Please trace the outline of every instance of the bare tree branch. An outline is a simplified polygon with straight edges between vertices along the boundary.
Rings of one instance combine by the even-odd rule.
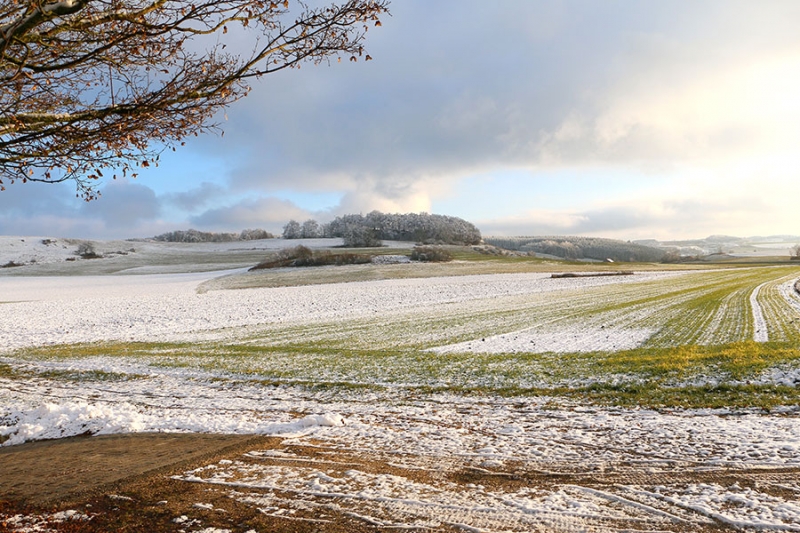
[[[159,151],[174,148],[187,137],[218,129],[210,121],[215,113],[250,92],[247,80],[310,62],[317,63],[344,56],[349,60],[366,57],[362,42],[369,27],[381,25],[380,16],[388,13],[388,0],[346,0],[314,10],[297,0],[298,15],[291,14],[289,0],[73,0],[13,0],[0,7],[0,186],[17,181],[61,182],[73,180],[79,195],[88,201],[97,197],[96,186],[104,171],[134,176],[137,168],[156,164]],[[253,36],[252,53],[244,55],[226,53],[223,38],[230,31]],[[196,53],[200,43],[207,45],[207,52]]]

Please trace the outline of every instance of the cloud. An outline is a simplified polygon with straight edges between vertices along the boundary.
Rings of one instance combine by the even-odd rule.
[[[134,228],[142,222],[156,220],[161,212],[161,206],[154,191],[147,186],[124,179],[109,182],[101,191],[102,195],[101,200],[83,204],[81,211],[86,217],[99,219],[104,224],[112,228]]]
[[[342,198],[338,206],[331,210],[331,215],[335,215],[351,213],[365,213],[376,210],[388,213],[429,212],[431,208],[431,200],[427,188],[421,185],[421,182],[412,179],[393,181],[373,180],[363,181],[356,190],[346,193]]]
[[[74,186],[69,183],[56,184],[16,183],[0,194],[0,233],[8,235],[23,235],[104,239],[140,237],[150,236],[167,230],[172,224],[160,218],[160,204],[154,192],[146,186],[117,179],[101,188],[102,198],[88,203],[75,198]]]
[[[282,226],[291,219],[302,221],[313,217],[312,213],[298,207],[292,202],[272,197],[263,197],[255,199],[247,199],[226,207],[212,209],[191,218],[191,222],[196,228],[220,231],[232,231],[261,228],[271,231],[279,231]]]
[[[344,191],[346,205],[367,210],[383,205],[414,206],[465,176],[504,169],[591,166],[638,168],[646,174],[672,172],[673,166],[689,161],[706,166],[747,154],[771,154],[781,139],[786,143],[798,138],[796,103],[799,42],[790,21],[798,8],[792,3],[711,2],[686,5],[639,3],[620,5],[576,1],[554,4],[533,3],[427,2],[410,0],[393,6],[393,16],[368,36],[367,45],[375,62],[313,67],[272,75],[255,85],[252,95],[230,108],[225,138],[204,139],[208,151],[227,159],[227,176],[232,192],[285,190]],[[373,193],[400,183],[407,197]]]
[[[225,138],[209,140],[207,148],[223,156],[232,148],[238,155],[230,158],[229,175],[233,187],[279,189],[289,184],[298,188],[351,187],[366,179],[427,178],[457,169],[492,164],[505,157],[509,147],[522,144],[515,136],[527,139],[530,133],[555,124],[564,108],[563,95],[579,92],[580,83],[567,83],[570,74],[553,59],[531,48],[545,40],[536,32],[553,33],[547,22],[563,18],[562,8],[479,4],[410,2],[394,5],[394,16],[377,31],[369,33],[368,46],[375,62],[305,68],[275,75],[256,86],[250,96],[230,109]],[[570,56],[578,54],[573,45]]]
[[[431,210],[431,206],[448,205],[452,213],[503,231],[641,234],[751,233],[757,228],[800,225],[791,199],[800,193],[800,162],[795,154],[800,135],[800,41],[796,28],[800,4],[789,0],[761,3],[739,0],[684,3],[651,2],[601,3],[585,0],[558,2],[502,2],[406,0],[392,4],[392,15],[367,35],[366,46],[375,61],[314,66],[272,74],[254,83],[252,94],[229,108],[224,137],[202,136],[174,154],[165,152],[161,167],[142,174],[141,188],[108,185],[96,208],[61,199],[73,196],[67,189],[18,197],[25,209],[0,213],[0,232],[40,227],[32,213],[45,214],[97,233],[127,235],[164,226],[195,226],[214,231],[283,225],[290,218],[324,218],[347,212]],[[472,176],[511,173],[534,175],[542,194],[520,181],[504,180],[502,188],[482,188],[481,196],[460,194]],[[572,179],[572,189],[554,182],[566,170],[598,181],[616,173],[630,177],[630,187],[587,187]],[[337,206],[325,211],[313,197],[342,198]],[[597,198],[586,199],[588,188]]]
[[[677,237],[700,238],[719,232],[719,227],[727,227],[737,236],[766,235],[770,233],[768,224],[760,225],[752,220],[762,218],[765,207],[760,201],[746,198],[718,200],[712,199],[670,199],[637,205],[634,201],[628,200],[614,204],[580,210],[535,210],[523,215],[476,221],[484,235],[584,235],[610,237],[624,239],[651,238],[668,239]]]
[[[191,212],[195,212],[212,203],[227,193],[226,189],[222,186],[218,184],[209,182],[202,182],[200,186],[183,192],[168,193],[162,196],[162,203],[173,205],[184,211]]]
[[[8,185],[5,191],[0,192],[0,233],[7,235],[38,236],[50,236],[57,232],[61,236],[75,235],[72,231],[82,225],[79,214],[79,203],[75,201],[73,187],[68,184],[47,184],[29,183],[23,184],[18,182],[12,185]]]

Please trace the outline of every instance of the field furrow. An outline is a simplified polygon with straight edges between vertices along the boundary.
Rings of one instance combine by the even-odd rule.
[[[764,285],[759,294],[759,299],[764,315],[766,325],[770,340],[785,342],[800,342],[800,299],[794,291],[793,287],[797,277],[796,273],[775,280]]]

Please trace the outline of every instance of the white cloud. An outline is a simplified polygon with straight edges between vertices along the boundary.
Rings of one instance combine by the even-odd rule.
[[[59,227],[138,237],[162,225],[173,229],[192,225],[219,231],[253,227],[278,228],[290,218],[323,218],[347,212],[427,211],[445,199],[453,214],[492,227],[518,231],[613,233],[618,236],[720,233],[791,232],[800,222],[794,203],[800,181],[800,98],[800,38],[796,30],[799,2],[701,1],[681,4],[638,1],[622,4],[572,0],[561,3],[440,1],[406,0],[392,4],[393,16],[368,36],[366,44],[375,61],[305,68],[271,75],[254,85],[251,95],[230,108],[223,138],[210,136],[192,140],[190,149],[166,155],[163,167],[148,173],[148,187],[109,188],[99,207],[85,207],[71,200],[71,192],[33,194],[0,196],[0,232],[18,232],[37,225],[37,213],[60,219]],[[460,193],[471,176],[503,172],[522,168],[541,183],[541,193],[506,180],[502,189],[482,188],[484,198]],[[630,179],[630,188],[591,186],[596,198],[558,184],[553,176],[567,169],[586,173],[587,180],[619,172]],[[301,198],[323,193],[342,202],[328,211]],[[188,184],[185,192],[159,185],[161,181]]]
[[[291,219],[302,221],[313,217],[312,213],[300,208],[291,202],[272,197],[261,197],[254,199],[247,199],[226,207],[212,209],[191,218],[191,223],[198,228],[215,231],[239,231],[243,229],[264,229],[275,232],[279,232],[282,226]]]

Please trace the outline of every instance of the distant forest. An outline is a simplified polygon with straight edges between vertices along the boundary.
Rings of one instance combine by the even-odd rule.
[[[204,232],[193,229],[187,230],[180,230],[164,233],[153,237],[153,240],[167,242],[197,243],[204,242],[228,242],[253,240],[275,238],[274,235],[262,229],[246,229],[239,233],[224,233]]]
[[[450,244],[469,245],[481,243],[481,233],[475,225],[460,218],[456,217],[423,213],[393,214],[372,211],[365,216],[360,214],[350,214],[337,217],[329,223],[321,225],[314,220],[308,220],[302,223],[292,220],[284,228],[282,237],[286,239],[294,239],[328,237],[338,237],[343,239],[345,246],[354,247],[380,246],[382,240],[410,241],[428,244]]]
[[[551,255],[570,260],[592,259],[631,262],[658,262],[665,259],[665,251],[661,249],[634,243],[610,239],[585,237],[545,236],[541,237],[486,237],[483,242],[505,249],[517,251],[538,253]]]
[[[282,237],[286,239],[327,238],[342,238],[346,247],[367,247],[380,246],[383,240],[410,241],[427,244],[450,244],[469,245],[481,243],[481,233],[475,225],[457,217],[422,213],[390,214],[373,211],[366,215],[356,214],[348,214],[337,217],[327,224],[321,224],[312,219],[300,223],[294,220],[289,221],[283,228]],[[239,233],[205,232],[193,229],[172,231],[155,236],[153,240],[167,242],[193,243],[210,242],[228,242],[275,238],[276,236],[262,229],[246,229]]]

